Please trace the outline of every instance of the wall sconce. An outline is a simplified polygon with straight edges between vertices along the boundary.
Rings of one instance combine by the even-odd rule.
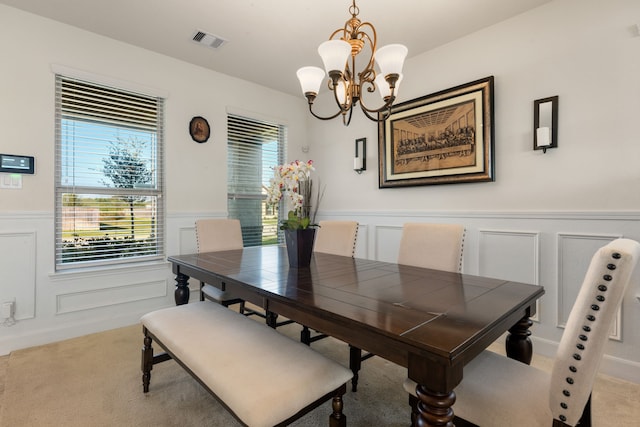
[[[362,171],[366,170],[366,138],[360,138],[355,140],[355,150],[354,165],[354,169],[359,175]]]
[[[534,150],[538,150],[542,149],[544,154],[548,148],[558,148],[558,142],[557,138],[558,130],[558,96],[554,96],[533,101],[534,103]]]

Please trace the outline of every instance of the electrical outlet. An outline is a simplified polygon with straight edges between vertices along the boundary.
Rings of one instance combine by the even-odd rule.
[[[14,317],[15,309],[15,303],[13,302],[4,302],[2,305],[2,318],[7,319]]]

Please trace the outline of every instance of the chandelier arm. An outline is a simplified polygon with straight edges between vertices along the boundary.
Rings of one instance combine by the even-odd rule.
[[[367,63],[366,69],[374,70],[375,53],[377,45],[377,34],[374,26],[370,22],[366,22],[361,24],[358,28],[358,34],[363,34],[363,39],[366,38],[371,49],[371,53],[368,64]],[[372,33],[373,39],[369,36],[369,34],[365,32],[360,30],[363,27],[368,27]]]
[[[318,119],[323,120],[330,120],[335,118],[339,115],[345,113],[341,110],[340,110],[336,113],[333,115],[325,117],[320,116],[313,112],[311,103],[309,103],[309,110],[312,115],[313,116]]]
[[[342,33],[342,36],[338,38],[342,40],[348,40],[348,32],[345,23],[345,27],[343,28],[338,29],[333,32],[328,39],[329,40],[335,39],[333,38],[340,33]]]
[[[346,120],[346,114],[343,113],[343,122],[344,126],[349,126],[350,123],[352,118],[353,110],[353,104],[352,107],[349,109],[348,120]]]
[[[365,116],[372,121],[377,122],[384,121],[390,114],[390,106],[389,108],[385,114],[384,113],[381,120],[378,118],[371,115],[368,110],[367,110],[361,105],[361,109]],[[371,112],[381,113],[381,111],[373,110]],[[384,110],[385,109],[381,110],[384,111]]]
[[[351,91],[352,89],[350,84],[351,82],[344,78],[341,74],[340,77],[331,76],[330,83],[330,88],[334,95],[334,99],[340,111],[344,113],[352,108],[354,101]],[[341,104],[340,100],[338,97],[338,91],[339,89],[338,80],[342,81],[345,92],[345,104]]]
[[[360,102],[360,106],[363,111],[371,113],[378,113],[382,112],[386,110],[390,110],[394,101],[395,101],[395,95],[394,97],[393,92],[392,90],[392,94],[384,99],[384,103],[381,107],[377,108],[370,108],[365,105],[362,99]]]

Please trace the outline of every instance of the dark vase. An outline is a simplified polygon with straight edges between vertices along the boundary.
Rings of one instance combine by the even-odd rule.
[[[316,228],[307,228],[305,229],[291,230],[285,229],[284,232],[290,268],[308,267],[310,264],[314,243]]]

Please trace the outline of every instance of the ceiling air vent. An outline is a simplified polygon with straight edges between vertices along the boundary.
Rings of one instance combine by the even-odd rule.
[[[201,31],[197,30],[192,37],[192,40],[197,43],[202,44],[208,47],[214,49],[218,49],[229,41],[218,36]]]

